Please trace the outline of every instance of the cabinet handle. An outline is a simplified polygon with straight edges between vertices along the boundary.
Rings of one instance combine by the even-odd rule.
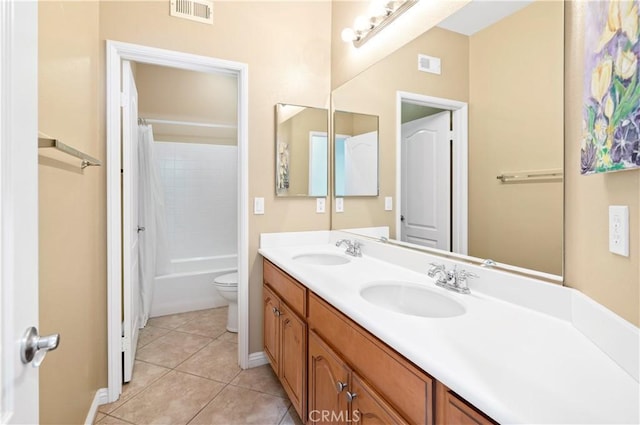
[[[346,395],[348,402],[352,402],[357,396],[357,393],[353,393],[348,391],[347,390]]]
[[[281,315],[281,313],[276,307],[272,307],[272,313],[273,311],[274,315],[279,316]]]
[[[341,392],[347,387],[347,383],[341,382],[342,381],[337,381],[336,384],[336,388],[339,394]]]

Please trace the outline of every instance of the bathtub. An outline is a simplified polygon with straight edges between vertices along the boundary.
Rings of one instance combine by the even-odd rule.
[[[237,255],[227,255],[223,256],[191,258],[172,260],[171,264],[172,274],[156,276],[154,291],[150,314],[153,317],[204,309],[224,306],[228,303],[218,292],[213,284],[214,279],[218,276],[237,271]]]

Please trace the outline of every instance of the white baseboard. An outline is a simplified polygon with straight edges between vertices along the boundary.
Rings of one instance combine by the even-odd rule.
[[[265,353],[263,351],[261,352],[256,352],[249,354],[248,368],[252,368],[264,365],[269,363]]]
[[[99,406],[105,404],[109,403],[109,394],[107,388],[102,388],[97,390],[90,408],[85,421],[85,425],[90,425],[94,422]]]

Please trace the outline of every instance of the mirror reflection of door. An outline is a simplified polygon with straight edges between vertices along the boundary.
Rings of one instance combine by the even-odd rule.
[[[435,110],[436,114],[429,110],[430,115],[403,123],[401,129],[401,171],[401,240],[429,247],[451,251],[451,140],[450,136],[451,116],[450,111]],[[407,110],[406,106],[415,106],[403,104],[403,112]]]
[[[309,136],[309,196],[314,197],[323,197],[327,195],[328,181],[328,140],[326,132],[320,132],[310,131]]]

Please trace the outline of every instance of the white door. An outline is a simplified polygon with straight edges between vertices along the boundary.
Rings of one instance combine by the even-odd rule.
[[[401,240],[425,246],[446,250],[450,250],[450,200],[451,178],[450,152],[451,148],[450,123],[450,112],[446,111],[403,124],[401,131],[402,142],[401,147],[402,162],[401,169]]]
[[[344,177],[345,195],[356,196],[376,196],[378,193],[378,132],[375,131],[350,137],[344,140]]]
[[[13,1],[0,1],[0,248],[0,352],[1,358],[0,379],[2,383],[0,405],[0,423],[39,423],[38,369],[22,362],[20,352],[21,340],[27,328],[38,325],[38,219],[37,140],[38,134],[37,77],[37,2]]]
[[[130,61],[123,61],[123,109],[122,114],[123,184],[123,302],[124,309],[123,320],[123,369],[124,383],[131,380],[139,330],[140,289],[139,280],[139,248],[138,227],[138,96]]]

